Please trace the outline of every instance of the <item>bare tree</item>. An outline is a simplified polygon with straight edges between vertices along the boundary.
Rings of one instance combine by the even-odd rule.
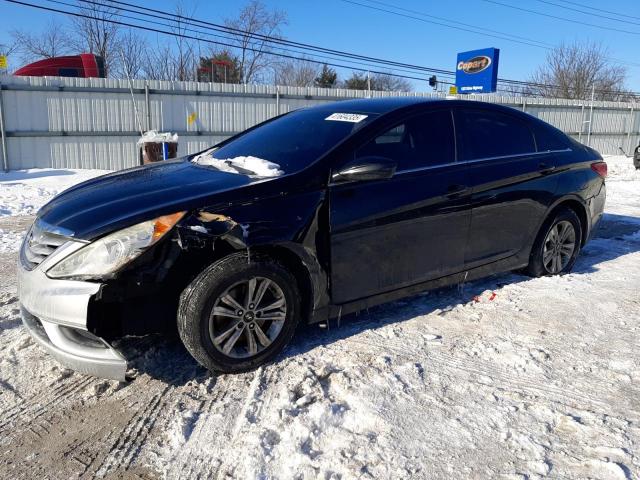
[[[529,81],[538,85],[528,87],[526,94],[548,97],[575,99],[589,99],[594,88],[595,98],[599,100],[620,100],[626,98],[625,85],[627,73],[626,68],[612,62],[608,57],[608,51],[600,43],[583,43],[563,44],[548,53],[545,63],[536,70]]]
[[[113,69],[117,69],[116,65],[119,61],[120,26],[110,22],[118,19],[119,12],[117,8],[103,4],[91,3],[78,3],[78,11],[87,17],[72,17],[75,28],[72,43],[76,50],[95,54],[102,57],[105,63],[105,72],[108,77]]]
[[[119,57],[112,68],[111,75],[115,77],[122,78],[129,76],[132,78],[140,78],[144,73],[145,67],[148,61],[149,49],[147,41],[130,28],[121,33],[118,43],[118,53]]]
[[[281,29],[287,22],[286,13],[278,10],[269,11],[261,0],[251,0],[241,11],[238,18],[225,20],[225,26],[246,33],[234,32],[236,39],[234,43],[237,49],[242,73],[242,83],[257,82],[264,80],[265,76],[273,71],[277,61],[271,53],[273,46],[264,38],[255,35],[282,38]]]
[[[11,33],[14,43],[14,49],[20,54],[22,61],[26,63],[45,58],[50,58],[70,54],[72,51],[72,44],[66,29],[60,24],[52,20],[40,33],[34,33],[24,30],[13,30]]]
[[[371,90],[390,91],[398,91],[407,92],[412,90],[411,84],[407,79],[389,74],[378,73],[369,75],[369,76],[365,73],[360,73],[354,72],[351,77],[345,80],[343,84],[344,88],[360,90],[365,90],[369,89],[369,84]]]
[[[371,76],[372,89],[377,90],[387,91],[408,92],[412,90],[412,86],[408,79],[390,74],[386,74],[378,73]]]
[[[304,87],[313,86],[320,72],[320,68],[316,63],[303,59],[297,60],[291,59],[278,63],[275,67],[274,80],[277,85]]]
[[[175,46],[172,57],[173,61],[173,75],[175,80],[183,81],[196,80],[196,71],[198,63],[193,41],[185,37],[188,26],[184,20],[193,15],[193,11],[187,12],[184,3],[178,3],[175,8],[174,18],[171,29],[175,34]]]
[[[3,55],[10,56],[14,53],[17,53],[19,49],[19,43],[14,39],[9,43],[0,43],[0,55]]]
[[[144,77],[148,79],[157,80],[175,80],[175,72],[173,58],[173,52],[169,44],[157,42],[155,46],[147,48],[147,51],[142,68]]]

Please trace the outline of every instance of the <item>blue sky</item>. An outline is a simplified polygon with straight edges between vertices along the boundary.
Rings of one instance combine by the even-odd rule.
[[[374,10],[340,0],[263,0],[270,7],[286,11],[290,22],[282,31],[288,39],[366,55],[426,66],[451,70],[455,68],[456,52],[487,47],[501,48],[499,77],[523,80],[546,58],[547,50],[533,46],[446,27]],[[466,23],[485,30],[493,30],[542,42],[552,46],[562,42],[587,41],[601,42],[610,50],[610,56],[625,63],[628,68],[628,87],[640,92],[640,11],[637,0],[619,0],[615,2],[588,0],[494,0],[500,3],[594,24],[600,27],[575,24],[518,10],[484,0],[459,0],[455,2],[419,0],[378,0],[384,3],[453,21]],[[8,31],[14,28],[37,30],[46,24],[53,14],[11,4],[0,0],[0,18],[4,19],[0,42],[7,41]],[[240,1],[206,0],[193,1],[183,0],[184,4],[191,5],[199,18],[216,22],[236,14],[244,3]],[[132,2],[170,11],[176,3],[172,1],[129,0]],[[624,15],[593,12],[597,15],[587,15],[566,9],[571,8],[588,11],[585,6],[614,11]],[[352,0],[359,3],[386,9],[390,8],[370,0]],[[418,16],[426,20],[447,23],[443,21],[403,11],[408,15]],[[415,82],[415,89],[426,90],[426,83]],[[46,0],[34,0],[34,3],[46,3]],[[633,33],[624,33],[612,29],[625,30]],[[622,21],[604,18],[606,15]]]

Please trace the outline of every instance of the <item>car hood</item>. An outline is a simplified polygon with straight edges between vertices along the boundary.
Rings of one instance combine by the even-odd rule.
[[[222,197],[252,184],[267,181],[263,179],[256,180],[244,175],[222,172],[210,167],[202,167],[185,160],[179,160],[160,163],[113,173],[81,183],[63,192],[43,207],[38,213],[38,217],[49,225],[72,232],[72,236],[80,239],[91,240],[106,233],[165,214],[206,206],[210,206],[222,201]]]

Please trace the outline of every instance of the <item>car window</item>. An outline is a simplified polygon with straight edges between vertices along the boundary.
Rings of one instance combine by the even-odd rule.
[[[211,167],[222,166],[224,171],[241,173],[246,171],[247,158],[260,166],[272,167],[285,174],[297,172],[310,165],[347,137],[367,124],[377,116],[376,114],[340,113],[324,109],[309,108],[295,111],[263,124],[236,137],[219,147],[214,148],[196,157],[198,163]],[[243,168],[236,168],[238,164]],[[339,105],[335,109],[339,111]]]
[[[510,115],[497,112],[469,108],[457,110],[455,114],[456,132],[458,136],[459,148],[459,160],[471,160],[494,157],[514,155],[537,152],[532,132],[526,122]]]
[[[537,149],[542,152],[556,150],[563,150],[569,147],[569,141],[565,134],[556,128],[542,124],[540,124],[535,126],[534,131],[536,141]]]
[[[401,171],[455,162],[455,141],[451,112],[447,110],[429,112],[412,117],[402,123],[391,128],[362,146],[356,153],[357,158],[372,156],[386,157],[395,160],[398,165],[397,170]]]

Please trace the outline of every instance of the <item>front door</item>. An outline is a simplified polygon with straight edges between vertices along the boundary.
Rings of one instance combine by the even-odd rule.
[[[411,117],[372,139],[355,152],[356,159],[374,156],[390,158],[396,161],[398,166],[395,175],[390,179],[337,184],[329,186],[331,242],[331,287],[333,303],[340,304],[452,274],[463,270],[466,243],[470,217],[470,210],[465,167],[455,162],[455,142],[451,110],[444,109],[427,112]]]

